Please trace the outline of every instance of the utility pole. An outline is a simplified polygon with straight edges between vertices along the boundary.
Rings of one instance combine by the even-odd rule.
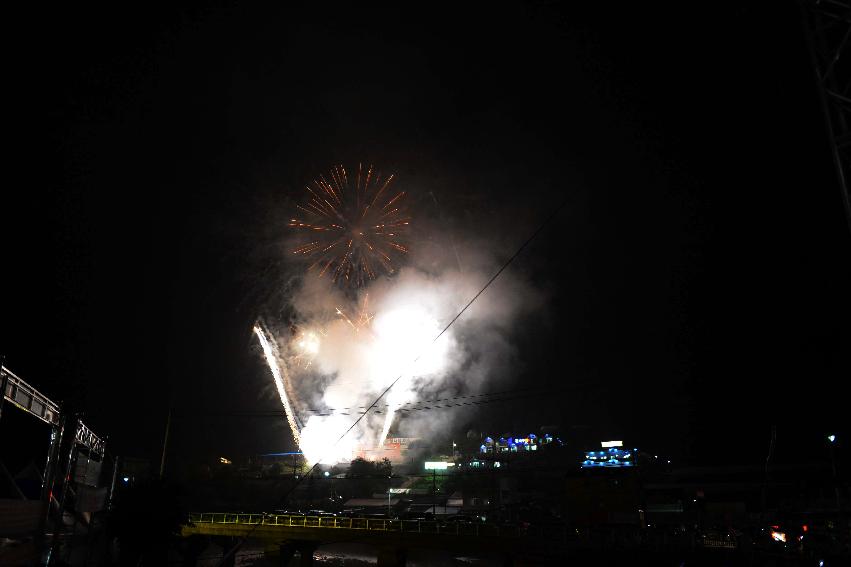
[[[837,476],[834,450],[834,446],[836,438],[835,435],[828,436],[830,456],[831,460],[832,477],[834,488],[837,514],[839,515],[841,506],[840,494]]]
[[[111,511],[114,506],[114,494],[116,482],[119,466],[119,460],[118,456],[113,456],[113,466],[112,475],[109,492],[108,499],[107,509]],[[106,455],[104,452],[104,457],[103,461],[106,462]]]
[[[164,470],[166,458],[168,440],[169,440],[170,423],[171,421],[172,411],[171,407],[169,407],[164,436],[162,454],[161,459],[161,463],[159,473],[159,478],[162,479],[164,475]]]
[[[771,457],[772,457],[776,441],[776,437],[777,433],[776,429],[776,425],[772,425],[771,429],[769,449],[765,463],[763,483],[761,493],[761,522],[765,523],[766,515],[766,492],[769,475],[769,466]]]
[[[433,469],[433,515],[436,519],[436,504],[437,500],[436,485],[436,469]]]

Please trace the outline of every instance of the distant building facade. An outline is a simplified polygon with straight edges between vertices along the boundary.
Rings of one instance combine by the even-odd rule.
[[[382,446],[378,447],[370,447],[363,445],[358,445],[355,450],[354,457],[372,461],[379,461],[386,458],[394,464],[403,464],[409,460],[409,454],[411,445],[421,439],[413,437],[388,437]]]
[[[531,433],[522,437],[516,437],[509,435],[496,438],[489,436],[485,437],[479,448],[480,454],[493,454],[525,452],[539,450],[543,445],[547,445],[556,440],[551,434],[546,434],[539,436]]]

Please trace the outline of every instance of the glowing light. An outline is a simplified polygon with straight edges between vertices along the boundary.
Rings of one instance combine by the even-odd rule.
[[[284,406],[286,418],[292,432],[293,438],[298,446],[301,446],[300,434],[291,405],[287,396],[285,386],[280,368],[277,359],[277,348],[271,344],[263,330],[259,325],[255,325],[253,330],[261,345],[265,358],[273,377],[282,405]]]
[[[771,531],[771,536],[774,541],[783,542],[785,543],[787,541],[786,534],[783,532],[775,531]]]
[[[400,379],[387,395],[388,404],[387,413],[378,442],[379,447],[383,444],[392,425],[395,413],[403,404],[413,399],[412,381],[415,376],[435,374],[444,368],[448,361],[449,340],[447,334],[445,340],[434,341],[441,331],[437,322],[420,306],[403,306],[384,314],[375,317],[372,327],[375,339],[372,356],[376,379],[387,385],[401,375]]]
[[[297,338],[291,344],[296,355],[292,357],[292,364],[301,367],[305,369],[309,368],[320,351],[321,345],[320,333],[325,334],[322,331],[318,332],[311,330],[301,332]]]
[[[351,425],[351,421],[341,415],[319,416],[314,415],[310,417],[300,433],[300,445],[305,459],[310,466],[316,463],[328,465],[344,462],[348,462],[353,459],[357,442],[352,435],[345,435]]]
[[[407,294],[395,296],[390,302],[386,298],[374,313],[369,310],[368,295],[364,294],[362,302],[355,314],[350,308],[336,307],[333,312],[337,317],[318,330],[305,329],[292,338],[286,349],[290,356],[280,357],[276,345],[259,326],[255,328],[296,440],[308,463],[332,464],[350,461],[358,452],[358,447],[382,447],[399,409],[416,398],[416,391],[429,379],[444,372],[450,363],[450,351],[453,344],[452,333],[447,332],[435,341],[443,328],[428,310],[429,304],[418,297]],[[327,375],[343,373],[348,381],[358,386],[328,387],[322,392],[322,404],[329,408],[350,407],[345,411],[332,411],[311,416],[300,428],[288,396],[294,395],[288,369],[305,368],[316,363],[318,373]],[[392,385],[385,397],[357,427],[352,428],[356,413],[350,411],[361,395],[367,400]]]
[[[308,201],[298,206],[302,219],[291,218],[289,226],[306,234],[308,238],[292,252],[313,260],[308,270],[317,272],[320,277],[328,274],[333,281],[351,287],[361,287],[368,281],[376,278],[379,271],[390,274],[396,271],[393,262],[394,257],[406,254],[409,248],[402,242],[411,220],[402,206],[405,193],[388,190],[394,179],[393,174],[385,179],[371,165],[365,170],[360,163],[351,185],[347,171],[342,165],[334,167],[328,175],[329,182],[323,175],[307,187]]]
[[[335,310],[342,327],[329,327],[328,331],[339,340],[341,335],[354,344],[359,367],[363,369],[364,386],[370,391],[379,391],[400,378],[386,396],[387,407],[383,425],[375,446],[383,445],[398,409],[413,399],[416,380],[440,371],[447,365],[450,336],[447,332],[436,344],[434,339],[441,331],[439,324],[420,305],[399,305],[377,315],[370,314],[366,296],[358,314],[353,319],[340,307]],[[357,431],[338,442],[351,425],[351,418],[347,421],[339,415],[312,415],[303,428],[298,428],[288,396],[282,372],[286,372],[286,366],[279,366],[277,349],[259,326],[255,326],[255,333],[261,343],[294,436],[308,463],[333,464],[352,460],[358,442]],[[322,351],[320,333],[305,331],[292,341],[291,349],[299,353],[289,363],[299,364],[303,357],[317,357]]]
[[[827,439],[832,443],[834,443],[836,438],[836,436],[832,434],[827,437]]]
[[[600,443],[603,448],[618,447],[622,447],[624,442],[620,441],[604,441]]]
[[[319,338],[315,332],[307,332],[302,335],[296,343],[300,350],[306,354],[315,355],[319,352],[320,343]]]

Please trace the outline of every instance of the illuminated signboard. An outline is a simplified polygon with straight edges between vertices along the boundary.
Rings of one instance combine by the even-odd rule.
[[[611,447],[604,451],[590,451],[586,452],[585,460],[581,464],[581,468],[618,467],[630,467],[634,466],[634,460],[637,449],[629,450],[615,447]]]
[[[623,446],[623,442],[621,441],[602,441],[601,444],[602,448],[621,447]]]
[[[445,461],[436,462],[430,461],[425,461],[425,470],[445,470],[449,467],[454,466],[454,463],[445,462]]]
[[[545,445],[554,441],[554,438],[549,433],[540,438],[536,435],[531,433],[524,437],[500,437],[495,440],[492,436],[485,437],[484,442],[480,444],[479,452],[484,453],[504,453],[513,452],[536,451],[539,449],[539,445]],[[560,445],[562,440],[556,438]]]

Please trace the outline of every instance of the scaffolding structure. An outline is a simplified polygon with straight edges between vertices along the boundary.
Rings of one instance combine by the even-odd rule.
[[[848,57],[851,43],[851,0],[801,0],[806,35],[833,159],[849,228],[851,231],[851,195],[849,185],[851,181],[851,61]]]
[[[69,495],[74,495],[76,502],[80,486],[95,486],[99,484],[100,467],[105,455],[105,441],[88,427],[77,414],[62,411],[60,404],[53,401],[4,366],[0,364],[0,419],[7,404],[16,407],[50,426],[50,441],[44,468],[40,493],[41,509],[37,523],[33,522],[32,536],[46,546],[46,533],[51,528],[53,533],[53,541],[51,545],[55,550],[66,524],[64,520]],[[77,510],[70,510],[75,519],[74,530],[76,525]],[[97,461],[97,467],[90,467],[92,461]],[[32,501],[24,501],[28,510]],[[78,462],[79,457],[84,457],[85,461]]]

